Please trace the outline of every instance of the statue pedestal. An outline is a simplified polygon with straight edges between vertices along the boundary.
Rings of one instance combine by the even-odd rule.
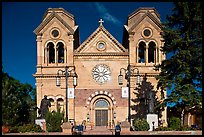
[[[45,119],[36,119],[35,122],[35,124],[40,125],[41,129],[45,131],[46,131],[46,123]]]
[[[122,132],[126,133],[130,131],[130,127],[131,127],[130,123],[127,121],[122,121],[120,127],[121,125],[121,132]]]
[[[147,114],[147,122],[149,123],[150,129],[147,131],[153,131],[153,123],[151,122],[154,122],[154,128],[155,130],[158,126],[158,115],[156,114]]]
[[[71,130],[72,126],[70,122],[66,122],[61,125],[63,132],[64,133],[68,134],[72,134]]]

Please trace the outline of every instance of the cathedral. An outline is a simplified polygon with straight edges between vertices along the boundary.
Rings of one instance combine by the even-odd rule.
[[[160,51],[164,43],[161,34],[161,27],[160,16],[155,8],[140,8],[131,13],[127,18],[127,22],[124,26],[123,37],[123,42],[119,43],[108,31],[103,25],[103,20],[100,18],[98,28],[82,43],[80,43],[79,36],[79,27],[76,23],[73,15],[62,8],[48,8],[43,17],[42,21],[34,31],[36,35],[37,57],[36,73],[34,75],[36,82],[37,106],[39,106],[45,94],[51,103],[50,111],[56,111],[58,107],[65,114],[65,118],[69,121],[74,121],[77,123],[84,121],[93,123],[94,126],[106,126],[115,124],[116,122],[129,121],[132,125],[133,119],[141,118],[145,118],[146,114],[151,113],[158,114],[159,117],[158,122],[167,123],[167,119],[166,108],[160,110],[156,107],[166,96],[166,92],[161,99],[161,94],[157,88],[157,81],[155,77],[160,72],[154,70],[154,65],[161,63],[165,58],[165,54]]]

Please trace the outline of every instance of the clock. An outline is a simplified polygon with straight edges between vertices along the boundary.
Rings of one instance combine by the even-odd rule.
[[[107,65],[103,64],[99,64],[95,66],[92,70],[92,76],[95,81],[100,84],[102,84],[110,80],[111,76],[111,72],[109,67]]]

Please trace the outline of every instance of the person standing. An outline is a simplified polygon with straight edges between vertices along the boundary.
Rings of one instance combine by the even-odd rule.
[[[117,123],[116,127],[115,125],[115,135],[120,135],[121,130],[120,123]]]

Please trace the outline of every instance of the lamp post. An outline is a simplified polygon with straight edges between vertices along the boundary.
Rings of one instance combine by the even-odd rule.
[[[137,79],[136,84],[139,85],[140,83],[140,78],[139,69],[134,66],[128,65],[127,69],[123,68],[120,69],[120,73],[118,77],[118,81],[119,85],[123,85],[123,79],[122,70],[126,71],[125,72],[125,79],[127,79],[128,83],[128,122],[131,123],[130,104],[130,97],[131,99],[130,94],[130,76],[134,74],[134,70],[137,69]]]
[[[60,80],[61,76],[59,75],[60,71],[64,76],[65,74],[66,84],[65,82],[66,88],[66,119],[65,119],[67,123],[68,119],[68,77],[72,76],[74,78],[74,82],[73,83],[74,87],[77,86],[77,77],[78,77],[74,69],[70,70],[67,70],[70,68],[67,66],[65,66],[65,70],[63,70],[59,69],[57,72],[56,82],[56,86],[60,86]],[[72,73],[71,74],[72,70],[74,72],[73,75],[71,75]]]

